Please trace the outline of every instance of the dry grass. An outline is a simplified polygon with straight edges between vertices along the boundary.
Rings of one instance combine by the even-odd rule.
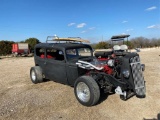
[[[86,107],[79,104],[75,97],[73,92],[73,88],[68,86],[53,82],[52,81],[39,84],[32,84],[29,77],[29,71],[31,66],[34,66],[34,62],[33,58],[8,58],[0,59],[0,120],[13,120],[11,119],[19,120],[60,120],[58,119],[65,120],[98,120],[96,119],[103,120],[143,120],[144,118],[149,119],[157,118],[157,114],[160,113],[160,55],[160,49],[156,49],[154,50],[145,51],[139,53],[141,57],[142,63],[145,63],[146,67],[146,71],[144,73],[146,84],[147,91],[146,95],[147,95],[145,99],[140,99],[133,97],[127,101],[120,100],[119,96],[115,94],[109,96],[105,99],[101,101],[98,105],[91,107]]]

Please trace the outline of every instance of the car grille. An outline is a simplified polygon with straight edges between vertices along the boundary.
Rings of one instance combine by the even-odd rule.
[[[136,94],[141,96],[145,95],[146,90],[145,89],[144,77],[143,76],[142,69],[139,56],[136,56],[132,58],[131,57],[130,62],[131,68],[134,81],[135,89]]]

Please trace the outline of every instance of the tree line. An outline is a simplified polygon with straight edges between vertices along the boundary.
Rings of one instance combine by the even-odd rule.
[[[128,41],[129,42],[125,41],[124,44],[127,44],[130,49],[139,48],[145,48],[156,47],[160,47],[160,38],[154,38],[150,39],[143,37],[135,37],[137,38],[133,38]],[[112,44],[110,40],[105,40],[107,41],[100,41],[100,42],[96,44],[92,44],[92,47],[95,49],[107,49],[112,47]],[[122,40],[121,42],[116,42],[116,44],[122,44]]]
[[[12,52],[12,44],[15,43],[28,43],[30,51],[32,51],[33,50],[35,45],[41,42],[36,38],[29,38],[23,41],[17,42],[5,40],[1,40],[0,43],[0,55],[5,55],[13,53]]]

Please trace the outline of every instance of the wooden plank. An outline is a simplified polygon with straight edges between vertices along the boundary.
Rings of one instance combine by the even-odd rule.
[[[90,41],[81,39],[71,38],[56,38],[52,40],[55,41],[68,41],[77,42],[81,42],[90,43]]]

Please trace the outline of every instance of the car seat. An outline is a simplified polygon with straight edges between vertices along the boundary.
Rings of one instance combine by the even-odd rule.
[[[126,52],[128,49],[127,45],[121,45],[120,48],[122,52]]]
[[[122,49],[121,48],[119,45],[114,45],[113,48],[114,51],[116,52]]]

